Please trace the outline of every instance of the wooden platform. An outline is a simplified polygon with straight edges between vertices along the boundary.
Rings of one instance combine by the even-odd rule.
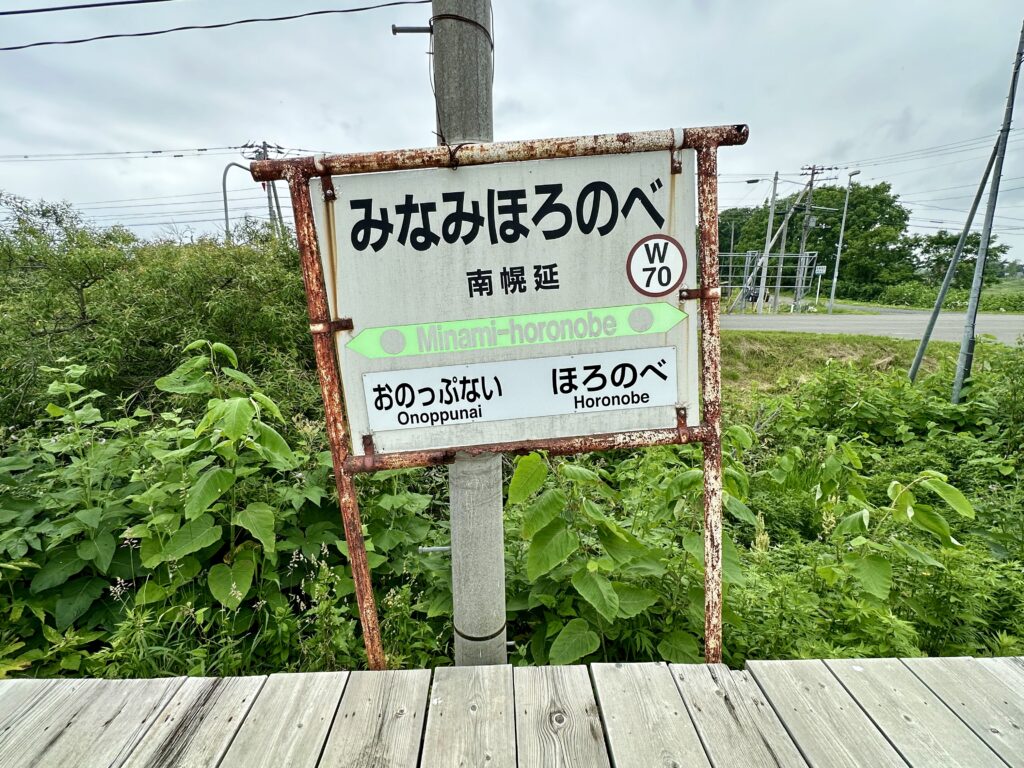
[[[0,767],[259,768],[373,766],[392,768],[427,766],[650,768],[797,766],[1024,766],[1024,658],[979,658],[750,662],[746,671],[730,671],[723,666],[640,664],[528,668],[492,667],[383,672],[344,672],[215,679],[0,681]]]

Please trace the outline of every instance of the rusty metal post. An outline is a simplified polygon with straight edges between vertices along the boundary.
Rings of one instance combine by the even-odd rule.
[[[707,663],[720,663],[722,655],[722,501],[721,394],[721,344],[719,323],[720,297],[718,266],[717,195],[717,148],[713,146],[697,149],[697,189],[700,238],[699,249],[702,297],[700,302],[702,373],[702,425],[705,431],[703,441],[704,497],[705,618],[705,659]]]
[[[342,519],[369,667],[376,671],[386,667],[357,499],[352,476],[344,466],[349,453],[347,429],[340,379],[335,353],[334,339],[323,271],[315,229],[308,180],[300,174],[291,174],[288,178],[300,256],[316,362],[325,409],[326,425]]]

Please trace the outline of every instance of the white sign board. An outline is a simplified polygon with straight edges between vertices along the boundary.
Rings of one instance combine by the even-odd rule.
[[[814,275],[826,275],[826,265],[816,265],[814,271]]]
[[[354,454],[364,454],[363,437],[371,436],[376,453],[384,453],[675,427],[678,407],[685,408],[689,425],[698,423],[697,301],[677,302],[679,289],[696,287],[695,154],[682,150],[682,172],[672,174],[672,154],[666,151],[333,177],[336,201],[325,203],[320,179],[309,182],[332,318],[351,318],[354,329],[336,334]]]

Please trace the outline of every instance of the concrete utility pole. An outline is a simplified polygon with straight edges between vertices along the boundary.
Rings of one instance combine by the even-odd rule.
[[[845,197],[837,250],[836,258],[834,266],[830,296],[828,307],[828,314],[832,314],[838,279],[840,261],[842,250],[845,227],[851,186],[853,176],[858,175],[861,171],[855,170],[848,173],[848,183]],[[819,277],[819,292],[820,290],[820,275]]]
[[[971,373],[975,342],[976,319],[982,286],[987,253],[999,190],[1002,168],[1012,117],[1017,84],[1024,52],[1024,26],[1023,24],[1014,60],[1009,91],[1004,112],[1004,117],[997,144],[997,152],[992,174],[991,184],[976,263],[973,281],[951,399],[954,404],[959,403],[963,384]]]
[[[275,218],[273,205],[272,188],[273,181],[269,184],[265,184],[267,199],[268,211],[268,215],[272,228],[274,227]],[[258,159],[264,160],[269,158],[269,147],[268,142],[263,141],[261,147],[257,152]]]
[[[794,287],[794,307],[798,312],[802,296],[806,244],[813,221],[813,202],[814,180],[819,167],[814,165],[802,169],[810,172],[807,197],[805,202],[804,217],[798,255],[798,264]]]
[[[911,382],[915,381],[918,372],[949,288],[955,275],[957,266],[960,259],[986,186],[999,149],[1000,137],[998,137],[983,174],[957,244],[948,266],[934,306],[911,367],[909,371],[909,378]]]
[[[456,665],[503,664],[507,662],[502,488],[502,462],[500,453],[471,457],[459,454],[449,470],[451,549]],[[433,0],[433,68],[437,118],[438,143],[454,147],[461,143],[491,142],[493,138],[492,89],[493,57],[490,0]]]
[[[770,208],[764,251],[763,252],[763,262],[760,276],[759,289],[756,307],[757,314],[763,314],[764,302],[764,295],[766,290],[769,256],[773,241],[772,237],[776,200],[776,196],[779,174],[777,170],[774,174]]]

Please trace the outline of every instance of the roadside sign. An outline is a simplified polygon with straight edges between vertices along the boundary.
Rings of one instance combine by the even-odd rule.
[[[826,265],[816,265],[814,270],[814,274],[820,276],[826,274]]]
[[[329,180],[335,199],[326,202],[321,178],[309,181],[331,316],[350,318],[352,327],[335,335],[354,454],[400,452],[675,427],[682,407],[690,427],[698,424],[697,301],[678,303],[679,289],[696,287],[695,154],[693,150],[561,158],[452,168],[433,168],[339,176]]]

